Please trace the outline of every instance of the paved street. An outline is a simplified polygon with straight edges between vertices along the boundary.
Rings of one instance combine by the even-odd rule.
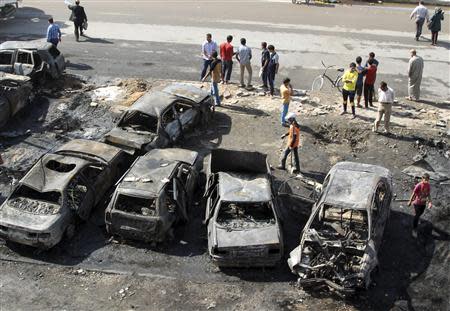
[[[275,45],[281,57],[279,80],[285,76],[290,76],[296,87],[308,89],[314,77],[321,72],[321,59],[327,64],[335,64],[340,67],[346,67],[357,55],[365,56],[371,51],[375,52],[379,61],[379,80],[384,79],[396,89],[398,95],[406,95],[406,71],[410,48],[417,48],[419,53],[426,61],[422,91],[426,98],[433,99],[449,99],[449,77],[449,21],[445,20],[440,35],[441,43],[440,47],[430,47],[430,32],[424,28],[424,38],[418,43],[413,40],[414,23],[408,18],[412,8],[381,6],[342,6],[322,7],[293,5],[288,1],[268,1],[258,0],[236,1],[193,1],[183,0],[161,1],[127,1],[125,6],[123,1],[91,1],[84,3],[89,20],[88,37],[77,43],[72,34],[73,27],[68,20],[69,12],[62,1],[25,1],[14,19],[0,22],[0,41],[15,39],[42,38],[45,33],[48,17],[52,15],[63,28],[64,38],[60,47],[69,62],[69,71],[97,78],[128,77],[198,79],[201,64],[200,47],[206,32],[210,32],[220,44],[228,34],[234,35],[236,47],[240,37],[247,37],[248,45],[253,48],[255,70],[259,62],[259,43],[264,40]],[[236,69],[232,79],[236,80],[238,76]]]

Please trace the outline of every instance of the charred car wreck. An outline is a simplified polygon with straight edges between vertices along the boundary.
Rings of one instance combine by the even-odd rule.
[[[137,100],[122,116],[116,127],[106,134],[105,139],[107,143],[117,146],[131,153],[142,154],[151,149],[168,147],[180,140],[182,136],[200,127],[206,127],[212,116],[213,102],[210,94],[204,90],[185,84],[176,83],[168,86],[162,91],[150,91]]]
[[[130,169],[121,179],[105,214],[107,229],[110,234],[133,240],[141,240],[147,242],[161,242],[171,235],[173,227],[176,223],[188,221],[188,209],[192,201],[192,197],[197,185],[198,170],[202,163],[197,152],[181,149],[171,148],[173,149],[153,149],[143,156],[137,159]]]
[[[314,288],[327,287],[343,294],[353,293],[356,288],[366,288],[370,285],[372,272],[378,265],[377,257],[382,239],[385,226],[389,217],[392,194],[392,177],[390,171],[380,166],[347,162],[342,162],[335,165],[326,176],[318,201],[314,205],[311,215],[302,233],[300,245],[291,252],[288,263],[293,273],[298,274],[300,285],[305,288]]]
[[[126,169],[129,164],[127,154],[119,148],[102,143],[85,140],[73,140],[59,148],[56,152],[44,154],[20,181],[6,201],[0,207],[0,236],[8,240],[23,244],[46,249],[50,248],[59,243],[65,233],[72,236],[77,219],[87,220],[90,215],[92,208],[99,203],[104,195]]]
[[[205,221],[207,225],[208,243],[208,250],[213,262],[219,266],[238,267],[274,266],[279,262],[283,254],[283,242],[277,210],[277,203],[272,190],[272,178],[266,155],[256,152],[238,151],[218,149],[212,150],[207,173],[207,183],[205,195],[206,199],[206,210]]]
[[[17,113],[23,108],[30,102],[30,97],[32,93],[32,84],[29,77],[19,76],[11,74],[0,72],[0,128],[7,124],[9,119]]]
[[[34,81],[38,82],[43,78],[49,77],[55,79],[60,77],[63,73],[66,66],[64,57],[60,51],[55,46],[50,43],[44,43],[37,41],[8,41],[0,44],[0,71],[7,73],[18,75],[28,76]]]

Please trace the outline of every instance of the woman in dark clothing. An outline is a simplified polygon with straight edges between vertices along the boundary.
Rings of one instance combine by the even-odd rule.
[[[441,20],[444,20],[444,13],[441,8],[436,8],[434,13],[430,20],[428,27],[432,34],[432,39],[431,37],[432,42],[431,45],[437,45],[438,32],[441,30]]]

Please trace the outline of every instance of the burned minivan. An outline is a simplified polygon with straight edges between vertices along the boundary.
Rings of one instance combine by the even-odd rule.
[[[72,140],[53,152],[44,154],[19,182],[8,198],[0,207],[0,236],[11,241],[44,249],[48,249],[59,243],[65,233],[72,236],[78,218],[84,220],[89,218],[91,211],[100,201],[111,186],[116,182],[126,169],[129,156],[119,148],[98,142],[85,140]]]
[[[22,109],[29,104],[32,91],[32,84],[29,77],[21,76],[14,75],[0,72],[0,128],[6,125],[9,119],[16,114]]]
[[[289,266],[293,272],[299,276],[299,284],[305,288],[328,288],[343,294],[353,293],[356,288],[366,288],[370,285],[372,272],[378,267],[378,254],[385,226],[389,217],[392,194],[392,174],[385,168],[373,165],[348,162],[342,162],[335,165],[325,178],[319,198],[315,204],[309,219],[303,230],[300,241],[300,245],[291,252],[288,261]]]
[[[197,183],[198,172],[201,167],[202,163],[197,152],[183,149],[171,148],[167,149],[153,149],[143,156],[139,157],[119,182],[105,215],[107,230],[110,234],[132,240],[139,240],[147,242],[161,242],[172,235],[173,227],[178,223],[188,221],[188,209],[192,202]]]
[[[206,205],[205,224],[207,225],[208,243],[208,251],[214,263],[221,267],[245,267],[274,266],[279,262],[283,254],[283,240],[279,219],[277,215],[277,203],[272,190],[272,176],[267,160],[267,155],[257,152],[217,149],[212,151],[208,167],[206,193],[205,191]]]
[[[0,44],[0,71],[7,73],[18,75],[28,76],[34,81],[38,82],[47,77],[55,79],[59,78],[63,73],[66,67],[64,56],[52,43],[43,43],[39,41],[8,41]]]
[[[123,114],[115,128],[105,135],[105,141],[110,144],[120,147],[130,153],[137,154],[142,154],[151,149],[169,147],[181,139],[186,134],[200,128],[205,128],[211,118],[213,108],[211,95],[207,92],[201,89],[185,84],[176,83],[168,86],[162,91],[149,91],[141,97]]]

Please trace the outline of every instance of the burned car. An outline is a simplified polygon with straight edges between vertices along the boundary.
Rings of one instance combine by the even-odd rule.
[[[59,243],[65,233],[72,236],[77,219],[87,220],[90,215],[92,208],[97,205],[108,190],[119,178],[127,168],[128,154],[116,147],[99,142],[84,140],[72,140],[53,152],[44,154],[19,182],[8,198],[0,207],[0,237],[22,244],[47,249]]]
[[[208,251],[214,263],[221,267],[245,267],[274,266],[279,262],[283,254],[283,241],[277,209],[277,202],[273,195],[271,170],[267,162],[267,155],[257,152],[217,149],[212,151],[208,167],[206,193],[205,191],[206,205],[205,224],[207,225],[208,243]]]
[[[64,72],[66,65],[64,57],[60,51],[51,43],[44,43],[37,41],[8,41],[0,44],[0,71],[11,74],[27,76],[37,82],[44,78],[49,77],[55,79],[60,77]]]
[[[168,86],[162,91],[149,91],[141,97],[123,114],[115,128],[105,135],[105,141],[110,144],[118,146],[131,153],[140,154],[155,148],[164,148],[170,146],[180,140],[183,135],[201,127],[206,127],[212,115],[213,102],[209,93],[193,86],[185,84],[176,83]]]
[[[7,123],[9,119],[17,113],[23,108],[30,102],[30,97],[32,93],[32,84],[29,77],[13,75],[0,72],[0,129]]]
[[[105,215],[107,230],[110,234],[133,240],[141,240],[147,242],[161,242],[172,233],[173,226],[177,223],[188,221],[188,209],[191,203],[197,184],[198,171],[202,164],[197,152],[183,149],[172,148],[170,149],[153,149],[143,156],[138,158],[119,182]]]
[[[328,288],[343,294],[353,293],[355,289],[368,287],[371,281],[371,274],[378,265],[378,253],[382,239],[385,226],[389,217],[392,194],[392,176],[389,170],[379,166],[348,162],[342,162],[335,165],[325,178],[320,195],[304,228],[301,236],[300,245],[291,252],[288,263],[293,273],[299,275],[299,284],[305,288]]]

